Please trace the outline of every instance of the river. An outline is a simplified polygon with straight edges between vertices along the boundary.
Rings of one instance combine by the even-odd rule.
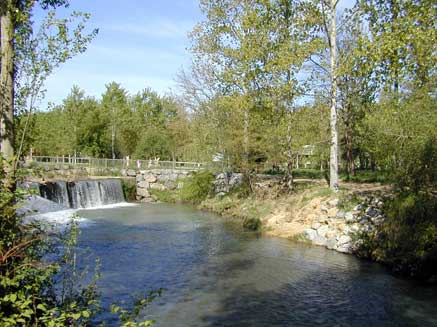
[[[86,220],[82,224],[79,244],[82,249],[89,248],[93,257],[100,257],[102,265],[100,284],[104,308],[111,303],[126,300],[136,292],[144,294],[152,289],[165,288],[162,296],[154,301],[146,310],[148,318],[156,319],[156,326],[400,326],[437,326],[437,289],[394,277],[382,266],[322,248],[277,238],[263,237],[256,233],[244,232],[235,224],[212,214],[198,211],[188,206],[159,204],[125,206],[103,209],[86,209],[77,213]],[[108,320],[108,326],[118,326],[117,320],[105,310],[98,319]]]

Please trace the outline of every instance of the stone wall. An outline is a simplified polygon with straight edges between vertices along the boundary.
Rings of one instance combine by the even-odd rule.
[[[343,211],[338,209],[339,199],[328,200],[320,205],[320,213],[313,220],[311,226],[304,231],[303,236],[314,245],[324,246],[330,249],[345,253],[353,253],[360,244],[361,240],[359,235],[363,233],[369,233],[385,220],[381,210],[384,202],[379,198],[369,197],[349,211]]]
[[[151,194],[149,190],[157,190],[161,191],[168,190],[174,190],[182,187],[181,180],[191,175],[194,172],[190,170],[156,169],[144,170],[138,171],[130,170],[126,171],[126,176],[135,176],[136,180],[136,197],[138,201],[145,202],[152,202],[156,200]]]
[[[223,196],[239,186],[242,182],[243,178],[243,174],[241,173],[220,173],[215,175],[215,180],[213,181],[214,187],[214,193],[218,196]]]

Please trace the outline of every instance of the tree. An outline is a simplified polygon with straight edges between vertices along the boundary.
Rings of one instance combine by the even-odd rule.
[[[97,33],[96,29],[84,35],[85,22],[90,15],[75,12],[69,18],[57,19],[53,11],[49,11],[47,17],[43,22],[38,33],[34,34],[34,25],[31,19],[34,6],[38,4],[45,9],[68,5],[67,0],[44,0],[38,1],[24,0],[18,1],[6,0],[1,2],[0,10],[1,18],[1,62],[0,83],[1,87],[0,94],[1,103],[0,130],[0,149],[7,159],[13,159],[14,153],[14,117],[17,113],[15,106],[27,107],[29,115],[34,108],[36,100],[40,97],[45,79],[55,68],[73,56],[86,50],[86,46]],[[84,18],[71,30],[70,25],[74,23],[76,18]],[[20,149],[24,142],[20,141]],[[21,137],[24,140],[25,131]]]
[[[107,83],[105,92],[102,96],[102,105],[103,109],[107,114],[110,118],[111,136],[111,153],[112,159],[116,159],[116,141],[118,121],[120,114],[127,106],[127,91],[118,84],[114,82],[112,82],[108,84]]]
[[[0,136],[1,140],[0,147],[1,151],[7,159],[12,159],[14,154],[13,147],[14,140],[13,127],[14,88],[14,44],[13,46],[14,34],[13,5],[12,0],[3,1],[0,5],[1,45],[1,59],[0,82]]]

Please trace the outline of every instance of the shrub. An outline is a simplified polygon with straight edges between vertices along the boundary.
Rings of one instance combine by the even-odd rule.
[[[134,179],[123,179],[121,180],[122,188],[125,200],[129,201],[133,201],[136,200],[136,183]]]
[[[425,194],[400,194],[395,198],[386,202],[384,212],[386,219],[382,225],[374,232],[367,235],[362,235],[363,243],[357,253],[361,255],[387,264],[400,274],[412,277],[426,279],[437,275],[437,199],[433,196]]]
[[[182,187],[179,192],[179,196],[182,201],[187,202],[194,204],[199,204],[206,199],[212,190],[214,177],[211,172],[204,171],[196,173],[191,177],[185,179]]]
[[[260,229],[262,224],[260,219],[258,218],[248,217],[243,220],[243,226],[244,228],[252,231],[256,231]]]

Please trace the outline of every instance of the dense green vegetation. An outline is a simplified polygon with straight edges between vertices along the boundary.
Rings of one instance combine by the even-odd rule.
[[[129,96],[126,90],[116,83],[112,82],[106,86],[106,90],[100,101],[86,96],[84,91],[74,86],[70,94],[61,105],[34,114],[32,131],[28,134],[29,140],[27,144],[31,146],[35,155],[58,156],[78,155],[107,158],[122,158],[126,156],[139,159],[148,159],[158,157],[162,160],[182,159],[189,156],[189,144],[180,144],[187,139],[188,127],[187,117],[182,112],[179,104],[170,97],[161,97],[149,89],[145,89],[141,92],[133,96]]]

